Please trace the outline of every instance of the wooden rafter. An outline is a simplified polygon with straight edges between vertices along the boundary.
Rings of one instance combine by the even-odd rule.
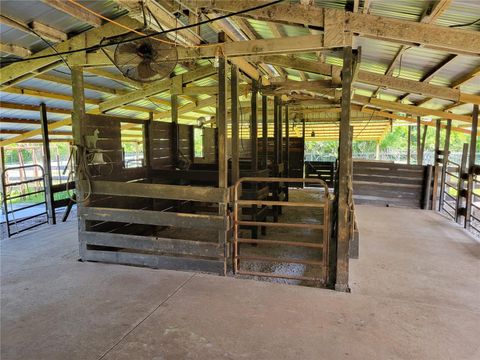
[[[0,52],[8,53],[9,54],[24,58],[31,55],[31,51],[29,49],[16,45],[12,44],[8,44],[1,42],[0,43]]]
[[[16,79],[20,78],[24,80],[36,75],[35,71],[53,64],[58,64],[59,60],[54,50],[50,48],[47,48],[34,54],[32,57],[48,55],[52,56],[25,61],[11,64],[2,68],[0,75],[0,83],[4,88],[6,84],[12,84]],[[56,51],[61,52],[69,50],[73,48],[81,48],[96,45],[105,37],[113,36],[125,33],[125,29],[111,23],[107,23],[99,27],[89,30],[60,43],[53,45]],[[125,16],[115,20],[130,27],[135,27],[139,23],[135,20]],[[78,61],[83,60],[85,62],[85,53],[78,53],[68,59],[72,61]]]
[[[102,25],[102,20],[96,16],[81,8],[70,3],[65,0],[41,0],[45,3],[50,6],[83,22],[93,26],[97,27]]]
[[[348,12],[331,8],[327,10],[337,18],[345,17],[344,30],[356,34],[367,37],[395,42],[417,45],[443,50],[451,53],[480,55],[480,32],[464,30],[402,20],[361,13]],[[280,22],[311,26],[324,27],[324,8],[319,6],[305,6],[301,4],[287,4],[281,3],[269,7],[241,14],[245,17],[252,17],[267,21]],[[256,6],[262,2],[257,0],[229,1],[201,0],[184,0],[185,5],[195,4],[195,6],[232,12]]]
[[[64,33],[47,25],[37,21],[33,21],[29,23],[24,22],[9,16],[0,13],[0,23],[24,32],[32,34],[36,33],[43,38],[54,42],[65,41],[67,38],[67,34]]]
[[[366,71],[359,71],[357,75],[357,81],[363,83],[385,87],[406,92],[422,94],[422,95],[454,101],[461,101],[475,103],[480,103],[480,96],[463,93],[456,89],[419,82],[402,78],[384,75]],[[262,59],[267,63],[274,64],[328,76],[334,76],[339,73],[340,67],[323,63],[283,56],[267,56]]]

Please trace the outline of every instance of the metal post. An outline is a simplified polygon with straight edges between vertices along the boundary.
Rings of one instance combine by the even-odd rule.
[[[445,201],[445,190],[446,174],[448,166],[449,150],[451,130],[451,126],[452,120],[448,118],[447,123],[445,142],[443,152],[443,157],[441,177],[440,187],[439,206],[439,211],[441,211],[443,207],[444,199]]]
[[[351,183],[351,176],[350,171],[352,139],[350,136],[350,124],[351,102],[353,62],[352,46],[346,46],[343,51],[342,86],[340,131],[339,148],[339,178],[337,212],[337,225],[336,270],[335,289],[339,291],[349,291],[348,278],[349,280],[349,239],[350,231],[348,219],[350,211],[348,201]]]
[[[43,163],[45,182],[45,198],[47,205],[48,220],[50,224],[55,225],[56,223],[56,218],[54,200],[54,196],[52,187],[53,183],[52,180],[51,159],[50,144],[49,140],[48,127],[48,123],[46,106],[43,102],[40,106],[40,117],[42,137],[43,155]]]
[[[438,180],[440,172],[439,165],[440,164],[439,159],[439,153],[441,125],[441,121],[439,118],[436,122],[435,144],[434,159],[434,174],[432,194],[431,209],[436,211],[437,207],[438,187]]]

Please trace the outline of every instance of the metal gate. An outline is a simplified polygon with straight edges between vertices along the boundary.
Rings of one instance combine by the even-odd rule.
[[[43,224],[48,223],[48,219],[47,206],[45,192],[45,180],[43,167],[39,165],[26,165],[28,166],[13,167],[5,169],[2,174],[3,207],[5,215],[6,225],[8,237],[15,235]],[[25,198],[29,196],[39,194],[44,200],[19,207],[14,207],[14,200]],[[8,178],[7,174],[12,171],[25,172],[25,179],[7,184]],[[22,216],[20,212],[33,208],[42,206],[38,213]],[[22,223],[45,215],[45,220],[21,227]],[[12,195],[12,190],[16,187],[20,187],[26,185],[25,193],[20,190],[20,194],[16,195]],[[32,191],[29,189],[28,184],[38,183],[39,185]],[[32,169],[33,177],[28,179],[26,169]],[[15,231],[11,231],[14,224]],[[37,175],[40,171],[40,176]]]
[[[325,181],[318,179],[292,178],[271,178],[248,177],[239,179],[234,188],[234,209],[233,213],[234,221],[233,264],[234,274],[288,279],[293,280],[310,281],[323,286],[328,283],[330,225],[330,211],[331,201],[328,186]],[[287,201],[283,199],[277,200],[240,199],[242,184],[247,182],[252,183],[302,183],[317,184],[324,188],[323,200],[316,202],[312,201],[306,202],[297,202]],[[321,223],[285,222],[252,221],[241,220],[239,217],[241,213],[240,208],[244,206],[254,206],[291,207],[317,208],[324,209],[320,219]],[[256,226],[269,228],[278,227],[283,228],[298,229],[321,230],[322,234],[322,241],[314,242],[297,241],[293,239],[289,241],[284,240],[259,238],[255,239],[238,237],[241,225],[246,226]],[[263,244],[267,245],[296,247],[321,250],[321,258],[313,259],[301,259],[290,257],[260,256],[245,256],[241,254],[240,248],[244,244]],[[297,264],[318,266],[322,269],[320,274],[315,274],[311,276],[303,276],[244,270],[241,265],[243,260],[260,261],[264,262]]]

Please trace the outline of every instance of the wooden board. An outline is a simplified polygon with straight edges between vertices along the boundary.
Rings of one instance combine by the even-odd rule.
[[[426,166],[389,163],[385,162],[365,161],[354,161],[353,166],[353,185],[355,204],[367,204],[385,206],[396,206],[414,208],[421,208],[423,203]]]

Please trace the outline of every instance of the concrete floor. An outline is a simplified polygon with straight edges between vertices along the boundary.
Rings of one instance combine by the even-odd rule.
[[[360,259],[351,261],[351,294],[319,289],[181,272],[154,270],[115,265],[77,262],[77,248],[74,221],[52,227],[46,226],[28,234],[0,242],[1,248],[1,359],[272,359],[480,359],[480,244],[453,223],[433,212],[359,206],[358,214],[361,237]]]

